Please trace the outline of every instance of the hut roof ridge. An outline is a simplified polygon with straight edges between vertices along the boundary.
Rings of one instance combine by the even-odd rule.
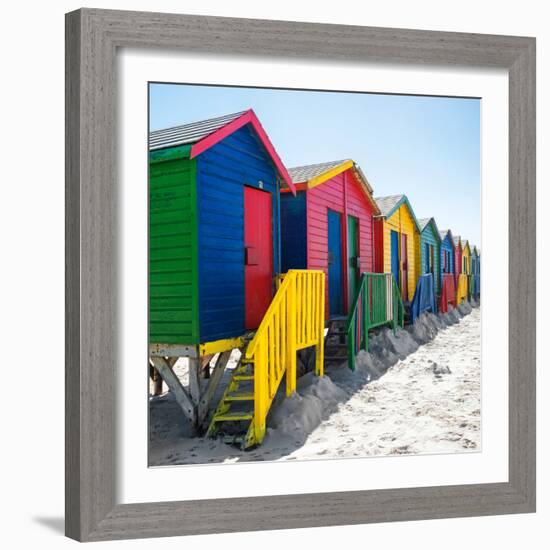
[[[405,204],[409,210],[412,218],[417,229],[420,234],[421,229],[417,218],[407,196],[403,193],[398,195],[393,195],[389,196],[377,197],[375,199],[382,216],[388,218],[403,204]]]
[[[308,189],[324,183],[339,174],[348,170],[352,170],[364,194],[373,207],[374,215],[379,215],[380,213],[378,206],[373,196],[373,190],[367,178],[357,163],[351,159],[344,159],[293,167],[288,170],[294,185],[307,184]]]
[[[352,159],[342,159],[340,160],[330,161],[326,162],[297,166],[289,168],[288,171],[294,183],[304,183],[315,177],[319,176],[330,170],[350,161]]]
[[[441,236],[441,233],[438,228],[434,217],[433,216],[431,217],[418,219],[418,223],[420,228],[420,231],[423,232],[430,223],[433,225],[433,229],[436,236],[440,241],[444,239],[445,238]]]
[[[149,137],[149,148],[150,152],[186,145],[191,146],[189,158],[194,158],[249,123],[252,126],[278,172],[292,193],[296,193],[295,187],[288,172],[252,108],[247,110],[212,118],[150,132]]]
[[[149,132],[149,149],[153,150],[195,143],[245,114],[247,111],[238,112],[169,127]]]

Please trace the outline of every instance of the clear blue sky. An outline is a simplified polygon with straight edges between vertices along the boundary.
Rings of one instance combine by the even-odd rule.
[[[461,235],[481,247],[480,234],[480,101],[476,99],[445,98],[354,93],[259,89],[165,84],[150,84],[150,126],[153,130],[253,108],[283,161],[287,167],[350,158],[359,164],[374,189],[375,196],[406,193],[418,218],[434,216],[440,230],[450,228],[455,235]]]

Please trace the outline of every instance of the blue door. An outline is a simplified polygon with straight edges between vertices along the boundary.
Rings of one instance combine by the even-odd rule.
[[[400,273],[399,250],[399,236],[398,232],[391,230],[391,271],[396,282],[399,288],[400,286]]]
[[[328,210],[328,274],[329,296],[329,312],[331,317],[338,315],[342,315],[344,311],[343,305],[342,250],[341,214],[332,210]]]

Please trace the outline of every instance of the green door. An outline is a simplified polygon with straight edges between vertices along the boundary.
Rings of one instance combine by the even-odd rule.
[[[348,288],[348,299],[349,309],[353,306],[357,290],[357,283],[359,279],[360,263],[358,248],[358,227],[359,223],[356,217],[348,215],[347,226],[348,231],[347,248],[347,264],[348,268],[347,272]]]

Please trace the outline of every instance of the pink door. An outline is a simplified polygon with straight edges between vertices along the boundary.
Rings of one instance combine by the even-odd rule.
[[[245,253],[245,329],[257,329],[271,301],[272,295],[273,263],[272,224],[272,210],[271,193],[244,186],[244,231]]]

